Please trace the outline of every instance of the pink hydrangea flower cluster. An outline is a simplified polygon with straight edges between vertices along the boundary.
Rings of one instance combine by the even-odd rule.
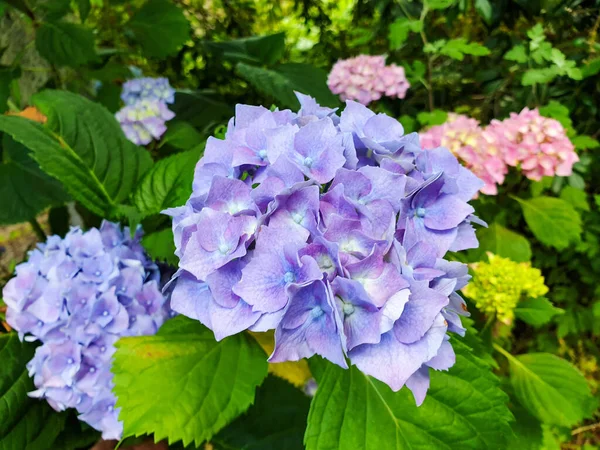
[[[420,134],[422,148],[430,149],[445,147],[452,151],[474,173],[486,184],[479,192],[489,195],[497,195],[497,186],[503,183],[509,166],[519,167],[527,178],[537,181],[544,176],[571,176],[573,164],[579,160],[573,145],[567,136],[564,128],[558,121],[541,116],[538,110],[526,108],[519,113],[511,113],[510,117],[502,121],[494,120],[486,127],[481,127],[478,121],[463,115],[450,113],[446,123],[428,129]]]
[[[502,184],[508,169],[501,153],[501,147],[498,143],[498,136],[489,132],[480,126],[478,121],[465,115],[450,113],[447,122],[441,125],[432,127],[420,134],[422,148],[431,149],[444,146],[461,159],[466,166],[486,184],[479,191],[488,195],[497,195],[497,185]]]
[[[511,113],[510,117],[501,122],[495,120],[486,128],[490,133],[495,135],[503,150],[504,161],[511,166],[519,166],[527,178],[537,181],[544,176],[568,176],[572,174],[572,166],[580,160],[575,151],[574,146],[566,134],[566,130],[557,120],[541,116],[538,110],[525,108],[519,113]]]
[[[403,67],[394,64],[386,65],[384,56],[360,55],[354,58],[336,61],[328,77],[328,87],[334,94],[338,94],[343,101],[350,100],[355,100],[365,105],[377,100],[384,96],[403,99],[410,85],[406,78]]]

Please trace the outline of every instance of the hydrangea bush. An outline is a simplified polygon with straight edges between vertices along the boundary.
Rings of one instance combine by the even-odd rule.
[[[301,108],[297,113],[238,104],[224,140],[209,138],[204,155],[196,167],[192,194],[185,206],[166,211],[173,219],[176,253],[180,259],[172,300],[173,310],[203,322],[220,339],[246,330],[263,331],[275,329],[275,347],[269,362],[294,361],[317,354],[346,369],[349,363],[386,383],[396,392],[405,384],[412,390],[418,403],[423,402],[428,386],[428,369],[446,370],[454,364],[454,354],[446,332],[464,333],[459,316],[467,314],[465,303],[457,292],[469,279],[466,265],[442,259],[448,251],[458,251],[477,246],[472,222],[478,222],[468,202],[483,184],[445,148],[423,151],[417,134],[404,135],[402,125],[384,114],[376,114],[360,104],[349,100],[340,117],[335,110],[319,106],[312,98],[298,94]]]
[[[344,60],[340,60],[335,63],[328,77],[327,83],[332,93],[340,95],[342,100],[355,100],[365,105],[384,97],[403,99],[410,85],[407,79],[403,68],[394,64],[386,65],[384,56],[360,55],[356,57]]]
[[[6,320],[24,340],[41,342],[27,368],[37,389],[28,395],[44,399],[58,412],[72,407],[77,410],[80,419],[101,432],[104,439],[121,439],[123,425],[118,419],[118,410],[112,388],[111,359],[115,351],[114,343],[122,336],[137,336],[154,334],[169,315],[168,303],[160,290],[160,274],[157,266],[149,260],[140,244],[141,233],[138,229],[132,238],[129,229],[104,220],[100,229],[93,228],[85,232],[78,228],[72,228],[64,239],[54,235],[30,252],[28,260],[16,267],[16,275],[4,286],[3,297],[7,307]]]
[[[166,122],[172,119],[176,115],[168,107],[174,100],[175,91],[170,85],[167,78],[152,78],[144,77],[130,80],[123,84],[121,96],[125,106],[116,113],[116,117],[120,124],[123,131],[128,139],[137,145],[146,145],[155,140],[159,140],[166,130]]]

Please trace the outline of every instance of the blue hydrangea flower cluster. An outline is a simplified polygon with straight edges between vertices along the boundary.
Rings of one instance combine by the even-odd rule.
[[[120,439],[123,430],[115,407],[116,399],[112,392],[111,358],[115,351],[114,344],[122,336],[153,335],[169,315],[168,303],[160,290],[160,274],[157,266],[147,258],[140,243],[141,234],[139,230],[132,239],[128,227],[122,231],[119,225],[104,221],[100,229],[94,228],[86,232],[74,227],[63,239],[55,235],[29,253],[28,261],[16,266],[16,276],[4,286],[3,297],[7,307],[6,320],[25,340],[42,342],[27,367],[37,389],[28,395],[37,398],[44,398],[57,412],[73,407],[80,413],[79,418],[101,432],[104,439]]]
[[[193,193],[185,206],[165,211],[172,216],[177,256],[181,258],[171,299],[173,309],[208,326],[218,340],[246,329],[259,332],[275,329],[275,346],[270,362],[294,361],[317,354],[346,369],[349,362],[398,391],[406,383],[420,405],[429,386],[429,368],[446,371],[456,360],[447,332],[465,333],[459,316],[467,314],[465,303],[456,291],[467,285],[467,265],[442,259],[448,251],[457,251],[478,246],[472,223],[478,221],[468,202],[484,184],[458,162],[448,149],[421,150],[417,133],[404,135],[402,126],[394,118],[374,113],[359,103],[349,101],[339,117],[334,110],[319,106],[314,99],[297,93],[302,108],[297,113],[238,104],[223,141],[211,137],[195,170]]]
[[[123,85],[121,98],[126,105],[115,114],[127,138],[137,145],[147,145],[154,139],[159,140],[166,130],[165,122],[172,119],[175,115],[166,105],[174,102],[175,91],[170,85],[167,78],[151,78],[145,77],[127,81]]]

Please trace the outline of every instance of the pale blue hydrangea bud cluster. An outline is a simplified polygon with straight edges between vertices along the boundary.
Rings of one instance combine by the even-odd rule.
[[[80,413],[79,418],[101,432],[105,439],[121,439],[122,423],[118,421],[118,412],[115,407],[116,399],[112,392],[111,359],[115,351],[114,343],[122,336],[153,335],[169,315],[168,302],[160,291],[160,274],[157,266],[147,258],[140,243],[141,234],[139,230],[132,239],[128,228],[121,230],[120,225],[104,221],[100,229],[93,228],[86,232],[74,227],[63,239],[55,235],[29,253],[29,259],[16,267],[16,274],[3,289],[3,298],[7,306],[6,320],[25,340],[42,342],[27,367],[37,389],[28,395],[45,399],[57,412],[73,407]]]
[[[127,81],[123,85],[121,97],[126,106],[117,112],[116,116],[127,138],[137,145],[147,145],[154,139],[159,140],[166,130],[165,122],[171,119],[176,115],[166,106],[174,102],[175,91],[170,85],[168,79],[143,77]]]
[[[419,404],[424,400],[429,384],[429,368],[446,371],[456,360],[447,332],[465,333],[459,316],[468,314],[464,302],[457,292],[469,279],[466,265],[442,259],[448,251],[458,251],[478,246],[472,223],[478,221],[468,202],[483,184],[445,148],[422,150],[417,133],[407,134],[396,120],[350,100],[341,114],[317,104],[312,98],[297,93],[302,108],[296,113],[238,104],[223,141],[211,137],[195,171],[192,194],[186,205],[166,211],[172,218],[177,257],[181,258],[171,299],[173,309],[210,327],[218,340],[247,329],[259,332],[275,329],[275,346],[270,362],[294,361],[317,354],[345,368],[352,364],[397,390],[407,384]]]

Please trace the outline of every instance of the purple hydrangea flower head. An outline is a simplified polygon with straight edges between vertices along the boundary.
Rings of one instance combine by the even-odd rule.
[[[173,310],[198,320],[211,329],[219,340],[247,329],[256,332],[275,330],[275,346],[270,362],[292,361],[319,355],[346,369],[351,363],[397,390],[407,384],[419,404],[424,400],[429,383],[429,369],[446,370],[455,362],[449,332],[464,334],[459,316],[467,314],[465,304],[457,292],[469,280],[465,264],[443,260],[447,252],[477,246],[472,224],[479,222],[468,202],[482,184],[445,149],[422,152],[417,134],[404,135],[402,126],[389,116],[374,113],[361,104],[349,101],[340,117],[335,110],[319,106],[313,98],[298,94],[301,107],[299,113],[239,105],[223,140],[209,138],[203,158],[197,164],[192,194],[186,205],[165,212],[172,216],[176,250],[180,260],[171,295]],[[28,289],[39,289],[32,280],[23,278]]]
[[[116,113],[116,117],[119,122],[124,133],[129,140],[137,145],[146,145],[155,139],[160,139],[166,130],[165,122],[173,118],[175,114],[169,110],[165,103],[154,100],[147,100],[145,99],[124,107]]]
[[[9,281],[2,292],[7,307],[6,320],[25,340],[41,342],[27,367],[37,389],[28,395],[45,400],[58,412],[72,407],[78,411],[80,419],[101,432],[104,439],[120,439],[123,427],[115,407],[116,399],[112,392],[111,358],[115,351],[114,343],[121,337],[154,334],[170,314],[169,303],[160,290],[160,276],[158,267],[147,258],[140,244],[141,234],[139,229],[132,238],[128,228],[121,229],[120,225],[104,221],[100,228],[84,232],[78,228],[72,228],[64,239],[54,235],[30,252],[28,261],[16,267],[16,276]]]
[[[175,91],[170,85],[167,78],[152,78],[144,77],[126,81],[123,85],[121,96],[125,106],[115,114],[127,138],[137,145],[147,145],[153,140],[159,140],[166,130],[165,122],[172,119],[175,115],[168,107],[174,100]]]
[[[126,105],[131,105],[136,103],[141,100],[157,101],[170,104],[174,102],[175,90],[171,87],[167,78],[159,78],[143,77],[126,81],[122,87],[121,98]]]

